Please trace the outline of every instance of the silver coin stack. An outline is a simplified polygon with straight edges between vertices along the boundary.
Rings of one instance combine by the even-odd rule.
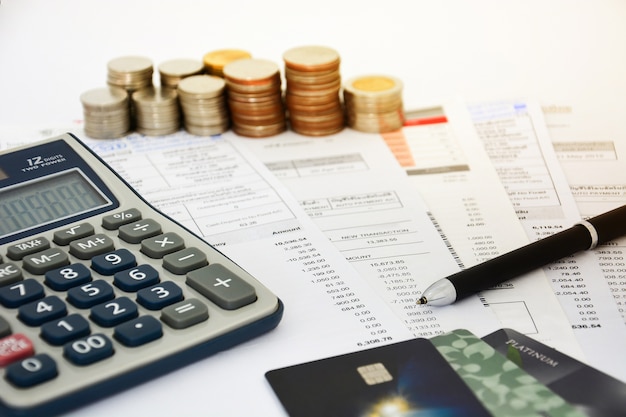
[[[191,59],[175,59],[167,61],[160,64],[158,68],[160,78],[161,86],[168,88],[177,88],[179,82],[184,78],[204,73],[204,65],[202,61]]]
[[[85,134],[90,137],[96,139],[110,139],[122,137],[129,132],[131,123],[128,94],[126,90],[118,87],[105,87],[87,91],[81,95],[80,99],[83,106],[84,118],[84,126]]]
[[[145,88],[134,92],[131,97],[135,118],[135,129],[141,133],[150,136],[158,136],[170,134],[176,132],[180,127],[180,113],[177,93],[175,89],[155,87],[153,88]]]
[[[402,94],[403,84],[398,78],[385,75],[367,75],[349,79],[344,86],[344,100],[346,108],[348,126],[356,130],[373,133],[385,133],[400,129],[404,122],[404,116]]]
[[[133,91],[152,86],[153,69],[153,65],[150,59],[138,56],[124,56],[109,61],[107,65],[108,73],[107,81],[110,86],[120,87],[126,89],[130,95]]]
[[[179,83],[177,89],[184,122],[184,126],[185,130],[194,135],[203,136],[209,136],[219,134],[228,130],[230,123],[225,96],[225,81],[220,77],[209,75],[195,75],[182,79]]]

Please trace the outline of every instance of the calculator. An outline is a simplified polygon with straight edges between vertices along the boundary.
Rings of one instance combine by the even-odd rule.
[[[108,396],[260,335],[276,327],[282,318],[283,306],[279,298],[236,263],[199,237],[149,204],[101,159],[72,134],[68,134],[0,153],[0,415],[54,415]]]

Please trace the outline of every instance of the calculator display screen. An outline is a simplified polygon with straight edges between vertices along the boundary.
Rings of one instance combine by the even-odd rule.
[[[109,200],[77,169],[73,169],[19,184],[15,186],[0,190],[0,238],[8,235],[44,225],[111,204]]]

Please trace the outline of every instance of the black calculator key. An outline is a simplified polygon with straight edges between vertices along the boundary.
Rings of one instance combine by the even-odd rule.
[[[25,256],[37,252],[50,248],[50,242],[44,237],[37,237],[29,240],[10,245],[7,249],[7,254],[8,258],[15,260],[21,260]]]
[[[160,338],[163,334],[162,325],[155,317],[145,315],[147,316],[141,316],[131,321],[122,324],[116,327],[114,331],[114,336],[118,341],[126,346],[131,347],[140,346]]]
[[[183,298],[183,293],[181,288],[172,281],[165,281],[165,282],[140,290],[137,294],[137,302],[146,308],[152,310],[159,310],[169,305],[182,300]]]
[[[113,299],[115,296],[113,288],[109,283],[103,280],[96,280],[89,283],[76,287],[70,289],[67,294],[67,300],[74,306],[78,308],[90,308],[94,306]]]
[[[118,230],[118,236],[123,240],[129,243],[139,243],[145,239],[162,233],[160,224],[151,219],[144,219],[139,221],[121,226]]]
[[[77,263],[78,264],[72,264],[61,268],[46,272],[44,281],[49,288],[59,291],[64,291],[75,286],[92,281],[91,272],[85,265]]]
[[[213,264],[188,273],[186,282],[191,287],[212,301],[223,309],[232,310],[239,308],[256,301],[256,293],[254,287],[220,264]]]
[[[80,365],[82,366],[91,364],[109,357],[114,354],[114,348],[111,340],[105,334],[95,334],[67,343],[64,347],[64,355],[68,360],[76,365]]]
[[[123,290],[129,292],[135,292],[143,288],[156,284],[160,282],[158,271],[148,264],[143,264],[134,268],[118,272],[114,276],[114,285]]]
[[[40,384],[55,378],[58,374],[56,362],[47,354],[43,353],[32,356],[10,365],[6,368],[5,377],[13,384],[18,387],[25,388]]]
[[[0,303],[4,306],[10,308],[16,308],[24,304],[43,298],[45,294],[43,285],[33,278],[29,278],[0,288]]]
[[[92,308],[90,316],[91,320],[97,324],[104,327],[112,327],[138,316],[138,307],[133,301],[126,297],[120,297],[96,306]]]
[[[145,239],[141,242],[141,252],[154,259],[159,259],[168,254],[185,248],[184,239],[175,233],[170,232],[153,237]]]
[[[117,272],[125,270],[136,266],[136,260],[134,255],[127,249],[119,249],[109,253],[99,255],[93,258],[91,264],[91,268],[102,275],[113,275]]]
[[[90,327],[88,322],[82,315],[76,314],[72,314],[65,317],[46,323],[41,326],[41,337],[49,343],[56,346],[59,346],[77,338],[90,334]]]
[[[27,256],[23,257],[23,267],[25,270],[34,274],[41,275],[50,270],[70,264],[68,255],[62,250],[58,248],[50,248]]]
[[[113,230],[117,229],[121,226],[141,219],[141,212],[135,208],[131,208],[121,212],[115,213],[111,215],[104,216],[102,220],[102,227],[108,230]]]
[[[0,287],[19,281],[23,278],[22,271],[17,265],[11,262],[0,264]]]
[[[67,228],[56,231],[53,236],[53,240],[56,244],[61,245],[67,245],[71,242],[94,234],[94,230],[93,226],[89,223],[84,223]]]
[[[87,260],[104,253],[112,251],[115,249],[114,242],[111,238],[103,234],[98,234],[91,236],[71,242],[69,246],[69,253],[82,260]]]
[[[44,323],[58,318],[63,317],[67,314],[67,308],[64,302],[57,296],[49,296],[22,306],[18,309],[18,318],[27,325],[34,326],[39,326]]]
[[[171,327],[175,329],[181,329],[189,327],[208,319],[209,315],[207,306],[197,299],[188,299],[166,307],[162,310],[161,319],[163,321]]]
[[[11,334],[11,328],[10,324],[6,319],[1,316],[0,317],[0,338],[2,338],[6,336]]]

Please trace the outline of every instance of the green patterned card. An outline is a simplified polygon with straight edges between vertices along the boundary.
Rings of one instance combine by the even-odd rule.
[[[474,394],[495,417],[585,417],[585,415],[515,364],[499,353],[492,347],[468,331],[459,329],[446,334],[434,337],[430,339],[437,349],[470,388]]]

